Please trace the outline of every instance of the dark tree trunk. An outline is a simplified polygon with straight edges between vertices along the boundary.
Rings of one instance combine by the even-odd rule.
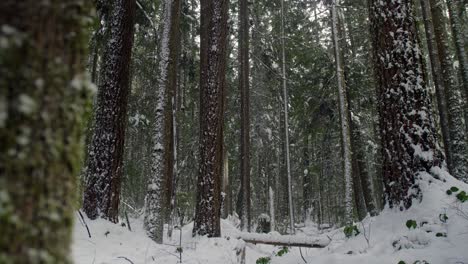
[[[200,52],[200,143],[199,148],[200,158],[197,188],[196,210],[193,233],[195,235],[207,235],[212,238],[221,236],[220,225],[220,208],[221,204],[220,193],[222,172],[223,134],[225,83],[226,51],[226,47],[228,30],[227,26],[228,10],[228,0],[202,0],[201,5]]]
[[[239,66],[239,86],[241,98],[241,149],[240,153],[241,167],[241,190],[242,194],[241,199],[243,200],[242,207],[241,228],[250,232],[251,219],[250,212],[251,208],[250,193],[250,133],[249,96],[249,19],[248,4],[247,0],[239,0]]]
[[[120,195],[120,188],[123,169],[123,155],[126,123],[127,117],[127,106],[130,74],[129,70],[133,38],[135,0],[118,0],[113,3],[113,8],[109,20],[111,27],[109,31],[109,41],[105,47],[101,72],[101,79],[98,91],[95,113],[95,121],[91,143],[88,152],[86,175],[86,188],[84,194],[83,208],[89,218],[96,219],[100,213],[103,218],[115,223],[118,221],[118,210]]]
[[[70,263],[70,248],[76,198],[75,185],[81,163],[82,139],[83,129],[89,109],[91,90],[95,89],[85,71],[87,31],[91,10],[91,1],[74,0],[50,1],[46,6],[42,1],[28,0],[23,1],[9,0],[1,0],[0,5],[0,38],[2,42],[0,48],[0,263]]]
[[[419,186],[418,179],[419,173],[431,173],[432,168],[442,166],[443,157],[436,137],[434,123],[431,111],[432,105],[429,92],[423,80],[423,70],[412,12],[412,1],[408,0],[396,1],[386,1],[372,0],[370,14],[372,36],[373,40],[375,71],[378,88],[379,100],[378,104],[383,154],[383,160],[382,171],[385,188],[386,200],[390,207],[398,207],[402,210],[411,206],[413,198],[423,198]]]

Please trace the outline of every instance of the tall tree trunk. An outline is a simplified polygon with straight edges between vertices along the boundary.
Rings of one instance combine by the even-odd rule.
[[[228,0],[201,0],[201,5],[200,52],[200,142],[199,146],[200,158],[197,191],[196,211],[193,231],[193,235],[207,235],[211,237],[219,237],[221,233],[220,228],[220,194],[222,170],[223,122],[225,86],[226,47],[228,30],[227,26],[228,10]]]
[[[431,111],[432,107],[429,92],[423,79],[421,56],[417,42],[414,20],[412,14],[412,0],[386,1],[372,0],[370,14],[372,38],[374,49],[374,55],[375,71],[378,88],[381,137],[383,150],[383,160],[382,171],[385,188],[386,200],[390,207],[398,207],[402,210],[411,206],[413,198],[422,198],[417,176],[421,173],[431,173],[431,169],[442,166],[443,156],[440,150],[435,131],[434,123]]]
[[[459,61],[459,67],[462,79],[463,88],[465,95],[465,108],[468,108],[468,61],[467,54],[465,48],[466,43],[466,39],[463,32],[463,23],[460,17],[459,13],[457,9],[457,5],[454,0],[447,0],[447,5],[450,18],[453,39],[455,44],[456,52],[457,57]],[[460,8],[464,9],[460,0]]]
[[[443,78],[449,114],[449,118],[448,122],[450,135],[451,167],[449,167],[449,172],[455,177],[468,182],[468,163],[464,122],[464,117],[463,104],[460,99],[461,95],[456,84],[457,80],[452,67],[453,63],[449,51],[449,47],[448,43],[449,37],[447,33],[448,28],[447,28],[445,19],[443,6],[441,0],[430,0],[431,12],[433,20],[435,39],[437,44],[438,54],[438,58],[440,62],[440,74],[445,77]]]
[[[433,23],[429,3],[425,0],[420,0],[423,19],[424,21],[426,37],[430,60],[433,80],[435,88],[438,107],[438,111],[440,120],[440,125],[442,133],[442,137],[444,146],[444,151],[448,168],[452,170],[453,166],[452,165],[451,138],[449,127],[449,115],[447,107],[447,101],[444,84],[439,58],[439,54],[435,40]]]
[[[247,0],[239,0],[239,66],[239,85],[241,100],[241,151],[240,155],[241,164],[241,168],[240,172],[241,176],[242,207],[241,220],[241,229],[246,230],[250,232],[251,222],[250,177],[250,132],[249,97],[250,99],[249,90],[249,17],[248,4]]]
[[[342,59],[338,35],[338,21],[336,7],[336,0],[333,0],[331,5],[332,27],[332,35],[335,53],[335,62],[338,91],[339,106],[341,129],[341,143],[343,159],[342,170],[344,174],[345,184],[345,195],[344,199],[345,207],[345,215],[344,217],[347,224],[352,223],[353,217],[352,194],[353,196],[352,169],[352,154],[351,147],[350,124],[349,115],[348,113],[349,109],[345,84]]]
[[[168,223],[171,213],[171,203],[173,190],[174,162],[174,138],[173,107],[177,85],[177,64],[179,41],[179,34],[180,0],[165,0],[163,4],[162,24],[160,43],[159,66],[159,81],[156,93],[157,97],[156,108],[154,112],[155,119],[153,127],[153,146],[151,173],[149,178],[147,192],[145,202],[145,218],[144,223],[148,234],[155,242],[162,243],[164,223]]]
[[[81,162],[82,140],[83,128],[89,115],[90,95],[95,88],[85,70],[87,34],[91,10],[91,1],[66,0],[62,1],[51,1],[46,5],[39,1],[29,0],[22,1],[4,0],[0,2],[0,38],[3,42],[0,46],[0,222],[0,263],[70,263],[70,248],[76,198],[75,185]]]
[[[285,40],[284,11],[284,0],[281,0],[281,43],[282,65],[282,74],[283,96],[284,118],[285,149],[286,169],[287,176],[288,196],[289,217],[290,231],[291,235],[295,233],[294,224],[294,216],[292,184],[290,162],[289,137],[288,111],[289,99],[287,89],[286,69],[285,46]]]
[[[91,143],[88,150],[86,177],[86,188],[84,194],[83,208],[89,218],[96,219],[100,213],[103,218],[115,223],[118,221],[118,210],[120,195],[120,188],[123,169],[123,155],[126,123],[127,117],[127,106],[130,74],[129,70],[133,38],[135,0],[118,0],[113,3],[112,11],[109,19],[110,31],[110,39],[105,48],[99,88],[95,113],[95,121]]]

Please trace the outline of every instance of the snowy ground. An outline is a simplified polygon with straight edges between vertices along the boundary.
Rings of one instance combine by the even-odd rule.
[[[322,264],[367,264],[396,264],[401,260],[408,264],[418,263],[445,264],[468,264],[468,202],[460,203],[455,196],[457,193],[447,196],[446,191],[453,186],[468,192],[468,185],[447,176],[445,182],[434,180],[428,177],[421,182],[424,195],[422,203],[416,204],[409,210],[404,212],[386,209],[377,217],[367,218],[361,223],[356,223],[361,233],[357,237],[345,238],[342,227],[320,235],[312,224],[298,231],[301,236],[330,237],[332,242],[324,249],[313,249],[301,248],[302,254],[307,263]],[[132,232],[119,225],[111,224],[103,220],[87,221],[93,238],[88,238],[86,230],[77,217],[74,232],[73,255],[76,264],[118,264],[123,263],[146,264],[159,263],[170,264],[179,262],[179,255],[176,251],[180,232],[175,231],[173,242],[166,238],[165,245],[157,245],[147,238],[142,227],[142,221],[138,219],[131,219]],[[236,249],[242,246],[245,242],[235,239],[238,232],[231,221],[222,221],[223,239],[191,238],[192,225],[185,226],[182,231],[182,243],[183,247],[182,262],[189,264],[226,264],[237,263]],[[296,264],[305,263],[297,247],[280,257],[274,255],[282,248],[271,246],[246,244],[246,264],[255,264],[260,257],[270,257],[272,264]],[[417,228],[409,230],[406,226],[406,222],[411,219],[417,221]],[[445,222],[441,220],[441,214],[445,214],[448,218]]]

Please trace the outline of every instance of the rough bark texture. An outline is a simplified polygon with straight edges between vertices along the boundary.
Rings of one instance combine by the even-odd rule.
[[[456,75],[453,69],[453,60],[451,59],[450,50],[448,43],[449,37],[447,33],[448,28],[444,14],[444,6],[442,0],[429,0],[430,4],[433,21],[435,37],[438,51],[438,56],[440,63],[440,68],[444,83],[448,110],[448,121],[450,137],[451,166],[449,166],[449,172],[458,179],[463,179],[468,180],[468,164],[466,144],[463,103],[460,99],[461,95],[456,83]]]
[[[41,1],[27,0],[23,1],[3,0],[0,4],[0,74],[0,252],[0,263],[71,263],[69,253],[74,214],[76,177],[81,163],[82,139],[82,130],[89,112],[91,90],[96,90],[85,70],[87,34],[85,28],[89,27],[91,2],[79,0],[54,0],[45,5]]]
[[[415,27],[412,14],[412,1],[408,0],[384,1],[372,0],[370,15],[374,52],[375,73],[378,87],[380,124],[383,153],[383,162],[382,169],[386,199],[390,207],[398,207],[402,210],[410,207],[414,198],[423,198],[418,183],[418,177],[421,172],[431,173],[431,168],[443,166],[443,157],[435,133],[435,129],[431,111],[432,105],[427,87],[423,80],[423,76],[420,51],[417,42]]]
[[[129,69],[133,38],[135,0],[117,0],[113,4],[109,20],[110,29],[108,42],[105,48],[95,111],[95,121],[91,143],[88,150],[87,166],[86,171],[86,188],[84,194],[83,209],[89,218],[94,219],[100,216],[114,223],[118,222],[118,208],[120,196],[120,187],[123,170],[123,155],[125,131],[127,116],[127,104],[129,89]]]
[[[195,235],[207,235],[211,237],[219,237],[221,233],[220,228],[220,207],[221,203],[220,194],[222,172],[223,134],[225,82],[226,53],[228,6],[229,0],[201,0],[201,11],[200,48],[200,138],[199,153],[200,157],[197,189],[196,210],[193,233]]]
[[[241,184],[242,200],[241,227],[242,230],[246,230],[250,232],[251,218],[250,213],[251,209],[250,190],[250,133],[249,96],[249,16],[247,0],[239,0],[239,62],[240,66],[239,71],[239,86],[241,98],[241,149],[240,153],[241,167]]]
[[[177,86],[177,61],[179,50],[180,0],[167,0],[162,3],[162,16],[159,61],[159,81],[155,92],[157,100],[156,107],[154,111],[153,138],[153,144],[151,174],[149,178],[145,203],[145,217],[144,224],[148,234],[155,242],[162,243],[163,235],[163,224],[169,222],[173,203],[172,195],[174,190],[174,124],[174,113],[173,111]]]

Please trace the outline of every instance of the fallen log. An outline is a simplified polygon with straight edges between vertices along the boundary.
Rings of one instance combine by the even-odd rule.
[[[255,244],[265,244],[279,246],[303,247],[310,248],[324,248],[332,241],[328,238],[315,238],[304,236],[290,235],[268,234],[251,233],[243,232],[238,234],[237,238],[242,240],[248,243]]]

